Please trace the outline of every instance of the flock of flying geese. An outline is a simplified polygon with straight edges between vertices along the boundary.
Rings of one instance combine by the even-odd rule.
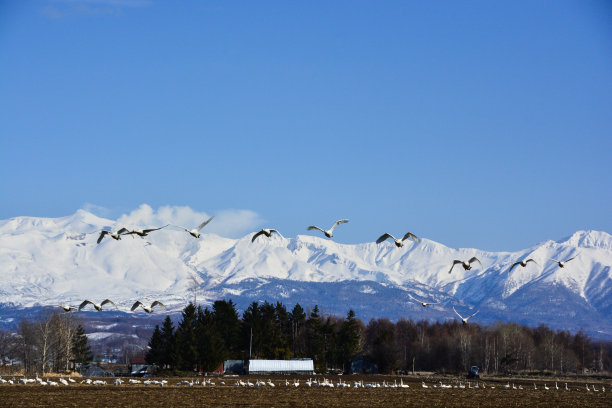
[[[168,224],[158,228],[142,229],[134,229],[130,230],[124,227],[115,232],[102,230],[97,241],[98,245],[103,239],[107,235],[116,240],[121,240],[122,236],[127,235],[143,237],[147,236],[149,233],[160,230],[169,226],[175,227],[185,231],[195,238],[199,238],[201,230],[209,223],[213,220],[214,216],[192,229],[182,226]],[[419,243],[421,239],[411,232],[407,232],[401,238],[397,238],[388,233],[382,235],[375,241],[378,245],[389,239],[393,240],[396,247],[399,248],[403,247],[406,240],[412,240]],[[456,265],[460,265],[464,270],[468,271],[472,269],[474,263],[478,263],[482,269],[483,266],[480,260],[475,256],[466,261],[462,260],[454,260],[448,272],[450,274]],[[337,221],[327,230],[314,225],[307,227],[307,230],[316,230],[322,232],[326,238],[333,238],[333,232],[338,226],[349,222],[349,219],[342,219]],[[262,236],[270,238],[274,232],[282,237],[278,230],[271,228],[263,228],[252,236],[251,243]],[[158,305],[165,307],[161,302],[155,300],[149,308],[138,301],[132,306],[131,311],[135,311],[140,305],[146,313],[151,313],[154,307]],[[83,301],[77,310],[80,310],[90,303],[98,311],[102,310],[102,306],[109,303],[115,305],[112,301],[106,299],[99,305],[88,300]],[[518,261],[512,264],[509,270],[510,271],[517,266],[526,267],[528,263],[532,262],[537,265],[539,264],[535,260],[530,258],[530,259]],[[461,316],[453,307],[454,312],[459,316],[463,325],[467,325],[469,319],[476,315],[478,311],[469,316],[465,317]],[[560,268],[564,268],[566,263],[574,259],[576,256],[562,261],[552,259]],[[437,303],[424,302],[413,298],[411,298],[425,307]],[[70,306],[59,305],[66,311],[71,311],[77,309]]]

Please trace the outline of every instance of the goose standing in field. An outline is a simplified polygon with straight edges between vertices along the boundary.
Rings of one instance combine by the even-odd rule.
[[[468,324],[468,320],[477,314],[480,311],[477,311],[471,315],[467,317],[462,317],[455,309],[453,305],[453,309],[458,316],[459,316],[461,320],[463,325],[467,325]]]
[[[396,239],[395,237],[388,233],[386,233],[380,236],[376,241],[377,245],[383,242],[389,238],[393,239],[395,244],[397,248],[403,247],[405,239],[412,239],[417,243],[421,241],[418,237],[410,232],[408,232],[400,239]]]
[[[335,222],[333,226],[328,230],[325,230],[319,227],[315,226],[310,226],[306,229],[309,230],[318,230],[324,233],[324,235],[328,238],[332,238],[333,236],[333,231],[337,226],[341,224],[348,223],[349,219],[343,219]]]
[[[140,237],[144,237],[148,236],[149,233],[155,231],[160,230],[168,226],[170,224],[165,224],[167,225],[158,228],[144,229],[135,229],[135,228],[130,231],[127,232],[126,235],[137,235]]]
[[[509,270],[510,272],[515,266],[519,265],[522,267],[526,267],[527,265],[527,263],[532,262],[538,265],[536,261],[535,260],[530,258],[531,259],[520,261],[513,263]]]
[[[121,235],[125,235],[130,231],[126,228],[121,228],[121,229],[113,233],[113,232],[105,230],[102,230],[97,240],[97,244],[101,244],[100,243],[105,236],[108,235],[112,238],[116,240],[121,240]]]
[[[173,226],[183,229],[195,238],[199,238],[201,234],[200,233],[199,231],[206,226],[209,222],[213,220],[214,216],[212,216],[197,227],[193,229],[189,229],[185,227],[176,225]]]
[[[117,306],[111,300],[107,299],[106,299],[99,304],[97,304],[88,300],[84,300],[80,305],[78,309],[79,311],[84,308],[87,304],[92,304],[96,311],[101,311],[103,306],[110,303],[111,304],[117,308]]]
[[[57,306],[66,312],[76,311],[77,309],[78,308],[69,305],[65,305],[61,304]]]
[[[139,306],[147,313],[152,313],[155,306],[159,305],[167,309],[166,307],[162,302],[158,301],[154,301],[151,305],[150,307],[145,306],[142,302],[138,301],[136,301],[131,308],[131,312],[132,311],[136,310]]]
[[[556,260],[551,258],[551,260],[557,263],[560,268],[564,268],[566,263],[576,258],[576,256],[573,257],[568,259],[567,259],[563,261]]]
[[[282,238],[282,236],[278,231],[274,229],[270,229],[262,228],[260,231],[255,234],[252,238],[251,243],[255,241],[259,236],[264,235],[269,238],[271,237],[272,233],[276,233],[280,235]]]
[[[471,270],[472,268],[471,264],[475,262],[479,263],[481,267],[483,267],[481,262],[476,257],[472,257],[471,259],[467,261],[455,260],[454,259],[453,264],[450,269],[448,273],[450,274],[455,265],[460,264],[463,266],[464,270]]]

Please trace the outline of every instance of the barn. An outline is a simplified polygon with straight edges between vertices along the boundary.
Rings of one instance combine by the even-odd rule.
[[[296,359],[292,360],[249,360],[248,365],[248,374],[269,374],[273,373],[278,374],[314,374],[314,367],[312,359]]]

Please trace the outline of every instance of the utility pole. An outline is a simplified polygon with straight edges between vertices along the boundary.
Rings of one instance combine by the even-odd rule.
[[[249,359],[251,359],[252,353],[252,340],[253,336],[252,327],[250,329],[250,336],[249,353]]]
[[[413,356],[412,370],[412,374],[415,375],[415,357]]]

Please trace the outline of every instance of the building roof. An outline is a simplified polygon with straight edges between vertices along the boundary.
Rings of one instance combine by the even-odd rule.
[[[314,367],[312,360],[249,360],[249,372],[314,372]]]

